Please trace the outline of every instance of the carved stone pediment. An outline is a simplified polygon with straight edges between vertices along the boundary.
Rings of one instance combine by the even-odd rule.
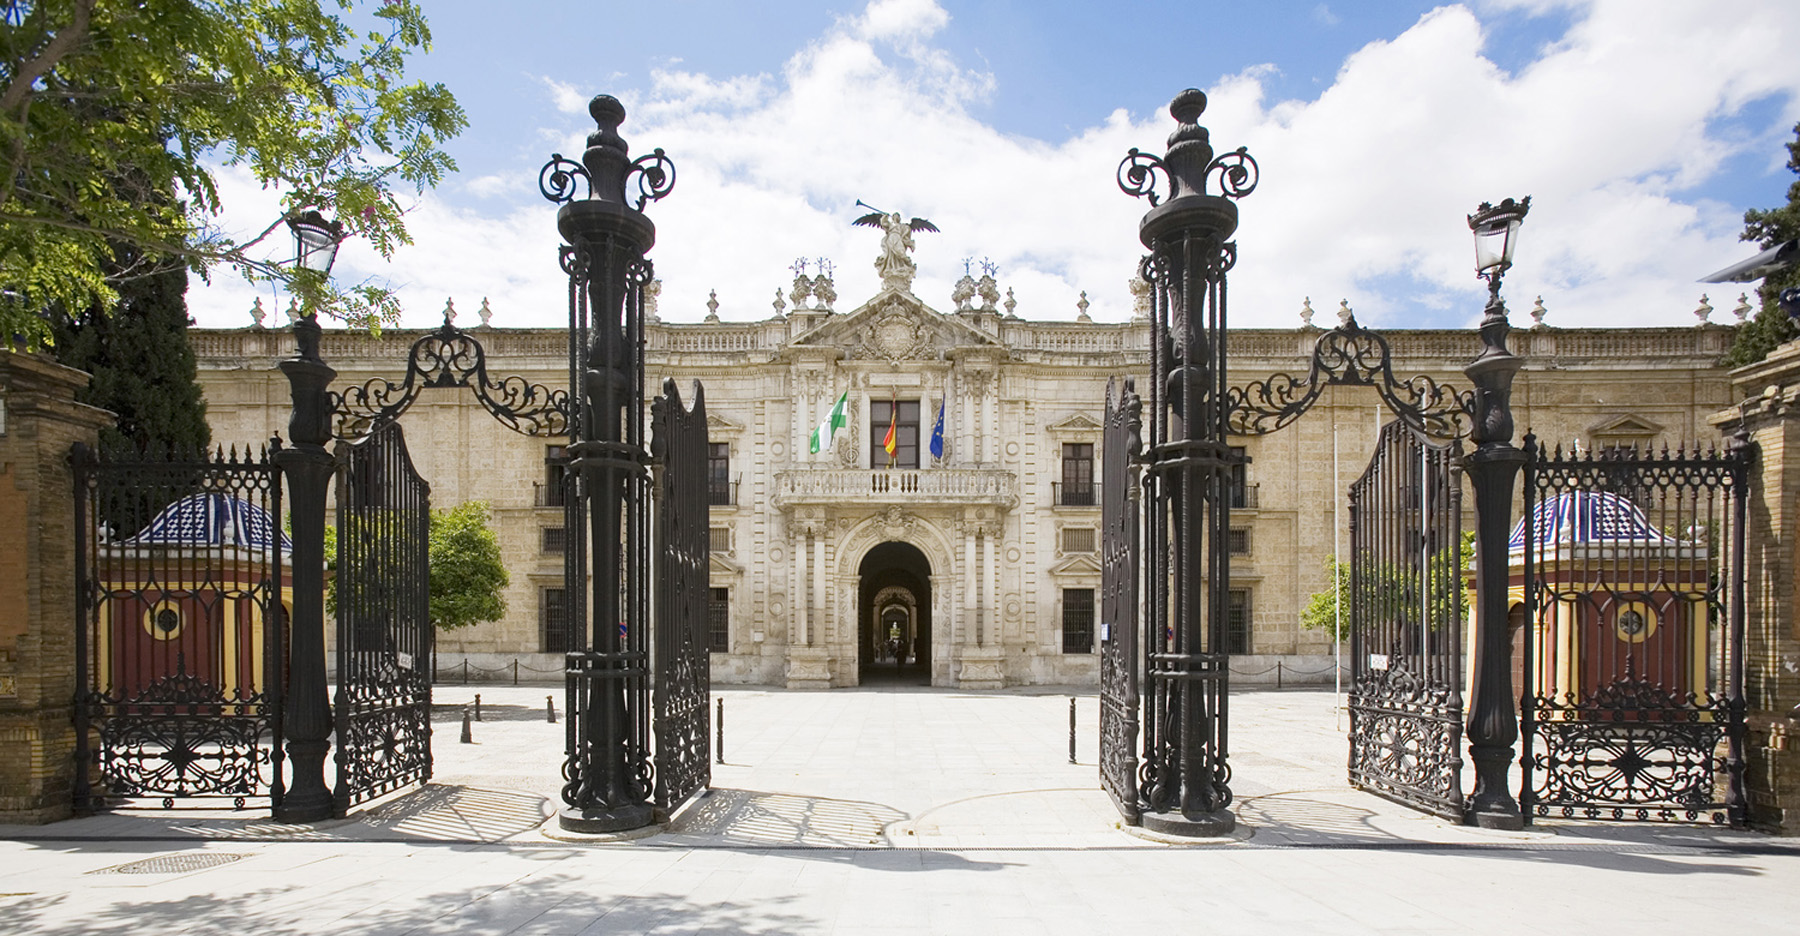
[[[1046,430],[1055,437],[1080,440],[1098,437],[1104,428],[1098,421],[1083,413],[1078,412],[1047,426]]]
[[[1597,440],[1603,439],[1610,440],[1617,439],[1632,440],[1653,438],[1660,435],[1664,430],[1663,426],[1639,416],[1627,414],[1612,417],[1601,421],[1589,427],[1589,435]]]
[[[889,290],[847,315],[829,319],[791,344],[791,348],[826,347],[839,349],[847,359],[895,362],[941,360],[950,349],[974,346],[998,347],[993,338],[960,321],[933,310],[908,293]]]
[[[741,435],[745,427],[719,415],[715,411],[709,410],[707,414],[707,434],[709,439],[731,439]]]
[[[1089,554],[1077,554],[1069,557],[1048,570],[1049,575],[1059,577],[1078,577],[1099,576],[1102,571],[1100,564]]]

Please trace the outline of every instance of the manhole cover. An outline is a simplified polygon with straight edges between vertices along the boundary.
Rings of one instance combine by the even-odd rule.
[[[159,856],[96,870],[88,873],[95,874],[113,873],[124,874],[174,874],[198,871],[230,863],[240,859],[244,855],[207,852],[181,853]]]

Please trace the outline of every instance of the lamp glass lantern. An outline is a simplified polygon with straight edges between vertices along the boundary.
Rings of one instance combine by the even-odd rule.
[[[1476,212],[1467,218],[1474,236],[1476,251],[1476,269],[1478,276],[1489,277],[1503,272],[1511,266],[1519,228],[1529,209],[1530,197],[1519,201],[1509,198],[1497,205],[1482,203]]]
[[[335,260],[339,245],[343,238],[343,225],[336,221],[326,219],[315,209],[288,217],[287,222],[295,237],[295,262],[298,267],[316,272],[323,276],[328,276]]]

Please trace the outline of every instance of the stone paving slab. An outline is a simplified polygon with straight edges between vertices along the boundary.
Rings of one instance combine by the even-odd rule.
[[[726,688],[725,762],[715,766],[714,789],[658,834],[604,845],[554,830],[563,725],[542,722],[545,687],[439,687],[434,783],[334,822],[304,827],[228,813],[105,815],[42,827],[0,827],[0,931],[26,933],[623,933],[1086,933],[1170,926],[1183,932],[1336,933],[1674,932],[1726,925],[1741,933],[1791,932],[1800,912],[1800,842],[1703,827],[1551,822],[1518,833],[1462,828],[1348,788],[1343,781],[1344,741],[1329,691],[1243,692],[1232,699],[1239,834],[1207,845],[1174,845],[1127,833],[1096,782],[1094,698],[1078,695],[1077,764],[1068,764],[1068,695],[1047,691],[860,690],[818,693]],[[458,744],[460,704],[483,693],[474,744]]]

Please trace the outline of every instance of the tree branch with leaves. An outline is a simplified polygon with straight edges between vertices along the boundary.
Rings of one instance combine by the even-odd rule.
[[[467,126],[463,111],[445,86],[405,78],[407,56],[430,47],[430,32],[416,0],[370,2],[305,0],[15,0],[0,4],[0,293],[0,337],[21,336],[33,346],[48,338],[44,309],[111,306],[119,278],[133,273],[113,262],[123,245],[155,269],[174,258],[202,276],[223,266],[256,281],[283,281],[306,307],[361,324],[395,320],[400,312],[391,291],[370,281],[340,290],[283,262],[266,260],[258,248],[290,214],[311,207],[333,216],[385,258],[410,240],[398,191],[435,187],[456,165],[441,145]],[[217,226],[223,206],[215,175],[223,167],[243,167],[263,186],[280,192],[282,212],[243,237]],[[359,31],[352,18],[373,24]]]

